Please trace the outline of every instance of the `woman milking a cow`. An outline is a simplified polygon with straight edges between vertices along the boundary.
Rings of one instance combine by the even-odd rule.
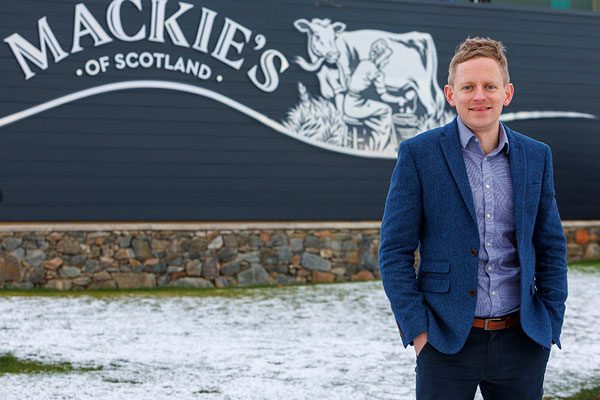
[[[383,38],[372,43],[368,59],[360,61],[348,80],[346,93],[344,99],[343,107],[345,119],[349,122],[356,120],[370,129],[371,133],[367,146],[372,151],[382,151],[389,146],[394,149],[398,146],[393,120],[392,109],[387,103],[397,104],[401,107],[414,99],[401,96],[395,96],[388,93],[385,86],[383,68],[389,61],[392,51]],[[374,88],[381,101],[368,98],[368,92]],[[409,92],[408,94],[414,97],[414,92]]]

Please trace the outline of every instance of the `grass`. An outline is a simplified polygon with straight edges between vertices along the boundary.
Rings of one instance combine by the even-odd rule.
[[[600,386],[594,388],[581,390],[581,391],[571,396],[558,398],[556,399],[548,397],[544,397],[544,400],[600,400]]]
[[[578,270],[582,270],[596,272],[600,272],[600,260],[591,260],[589,261],[577,261],[569,263],[569,269]]]
[[[0,376],[6,374],[45,374],[56,373],[87,372],[101,370],[103,367],[75,367],[70,363],[66,362],[58,363],[44,363],[32,360],[20,359],[9,353],[0,355]]]

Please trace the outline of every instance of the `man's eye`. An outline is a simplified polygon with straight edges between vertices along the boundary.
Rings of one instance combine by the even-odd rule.
[[[496,86],[494,85],[489,84],[491,85],[487,85],[487,89],[489,90],[493,90],[496,89]]]
[[[466,85],[462,87],[464,88],[462,89],[466,90],[470,90],[474,87],[471,85]]]

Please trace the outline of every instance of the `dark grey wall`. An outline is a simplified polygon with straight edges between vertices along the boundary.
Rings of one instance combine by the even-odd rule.
[[[207,98],[174,91],[140,89],[95,95],[0,127],[0,221],[189,220],[367,220],[380,218],[394,160],[364,158],[321,149],[281,134],[231,108]],[[503,41],[507,47],[516,96],[507,112],[538,110],[589,113],[600,116],[600,15],[544,10],[533,12],[509,6],[423,2],[335,0],[336,6],[313,0],[243,1],[186,0],[196,8],[178,20],[189,40],[193,41],[202,5],[219,12],[209,48],[213,48],[225,16],[267,37],[267,47],[283,52],[291,62],[275,93],[263,93],[252,85],[245,74],[261,53],[246,45],[244,67],[238,72],[209,56],[167,43],[117,41],[95,48],[88,36],[82,43],[84,50],[56,64],[51,60],[47,71],[32,66],[37,75],[27,81],[7,44],[0,45],[0,118],[77,91],[104,84],[134,79],[162,79],[195,85],[222,93],[280,122],[298,100],[297,83],[302,81],[311,93],[319,93],[317,79],[292,62],[294,54],[306,57],[306,36],[292,27],[296,18],[328,18],[346,23],[348,30],[379,29],[394,32],[423,31],[431,34],[437,47],[439,85],[445,83],[447,65],[456,45],[468,35],[490,36]],[[600,215],[600,121],[558,118],[512,122],[508,125],[553,147],[559,206],[563,219],[598,219]],[[0,39],[17,32],[38,46],[37,19],[45,16],[66,52],[71,48],[75,0],[3,0],[0,4]],[[221,83],[161,69],[111,71],[95,77],[76,77],[75,72],[88,59],[127,51],[153,51],[200,59],[224,77]],[[142,0],[144,12],[125,8],[126,29],[132,34],[149,19],[150,0]],[[105,16],[108,1],[81,0],[107,30]],[[175,11],[177,2],[169,0],[167,15]]]

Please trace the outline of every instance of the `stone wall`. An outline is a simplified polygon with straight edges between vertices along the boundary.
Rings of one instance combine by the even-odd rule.
[[[314,282],[322,283],[380,279],[377,263],[377,251],[379,243],[378,223],[332,223],[330,227],[316,227],[309,224],[267,224],[263,227],[243,226],[233,229],[235,224],[225,224],[224,229],[205,229],[201,226],[187,225],[182,229],[166,224],[148,229],[118,229],[124,226],[53,226],[28,227],[21,225],[12,230],[5,226],[0,231],[0,288],[26,288],[40,287],[63,290],[76,289],[118,289],[164,287],[199,288],[262,285],[284,285]],[[565,233],[568,239],[569,260],[600,259],[600,223],[593,226],[571,225],[565,224]]]

